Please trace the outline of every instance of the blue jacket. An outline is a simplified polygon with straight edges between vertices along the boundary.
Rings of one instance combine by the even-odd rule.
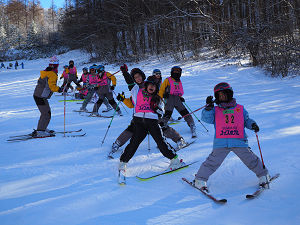
[[[228,147],[226,148],[237,147],[249,147],[248,143],[247,135],[244,128],[244,138],[216,138],[216,134],[215,132],[214,139],[213,148],[221,148]],[[211,109],[213,110],[207,111],[205,108],[202,112],[202,116],[201,119],[205,122],[210,124],[214,124],[214,126],[216,126],[215,121],[215,108]],[[247,129],[252,129],[252,124],[256,122],[248,117],[250,116],[244,107],[243,111],[244,121],[244,127],[249,128]],[[228,109],[233,109],[234,107],[230,108]]]

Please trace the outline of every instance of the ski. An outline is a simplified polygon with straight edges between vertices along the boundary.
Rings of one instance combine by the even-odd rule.
[[[126,177],[119,169],[118,181],[119,185],[126,185]]]
[[[248,194],[246,195],[246,199],[253,199],[259,196],[264,190],[268,189],[267,187],[263,186],[259,186],[257,190],[253,193],[252,194]],[[278,174],[276,174],[272,177],[270,178],[270,182],[271,182],[276,179],[280,176],[279,172]]]
[[[148,177],[141,177],[137,176],[135,177],[141,181],[145,181],[150,180],[154,178],[162,175],[169,174],[173,173],[188,167],[193,164],[199,161],[195,161],[195,162],[190,163],[178,168],[174,170],[170,170],[159,173],[156,174]]]
[[[38,137],[34,137],[30,136],[20,137],[13,138],[6,140],[9,142],[15,142],[26,141],[32,139],[39,139],[52,137],[56,137],[55,134],[54,136]],[[86,133],[82,133],[84,134],[72,134],[64,136],[62,137],[82,137],[86,135]]]
[[[64,131],[53,132],[56,133],[68,133],[81,132],[82,130],[83,129],[79,129],[77,130],[69,130],[64,132]],[[9,136],[10,140],[11,138],[24,137],[31,137],[31,134],[25,134],[21,135]]]
[[[218,199],[216,198],[212,195],[201,189],[196,187],[197,186],[194,186],[192,182],[191,182],[185,178],[183,178],[181,179],[190,185],[194,188],[198,190],[206,196],[215,202],[215,203],[224,204],[227,202],[227,199]]]
[[[189,142],[186,142],[186,145],[184,147],[180,148],[175,148],[175,150],[176,152],[187,147],[195,142],[197,140],[193,140]]]
[[[109,116],[101,115],[102,114],[97,115],[89,114],[88,117],[96,117],[109,118],[113,118],[113,116]],[[90,113],[92,112],[87,112]]]
[[[59,102],[73,102],[84,101],[84,99],[73,99],[69,100],[59,100]]]

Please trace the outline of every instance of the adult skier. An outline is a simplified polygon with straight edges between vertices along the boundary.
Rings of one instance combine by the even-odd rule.
[[[58,71],[59,61],[55,55],[50,60],[49,66],[43,71],[40,71],[40,76],[37,82],[34,92],[33,97],[38,108],[41,114],[38,122],[37,129],[33,131],[32,136],[41,138],[44,137],[55,136],[55,131],[47,129],[49,123],[51,119],[51,109],[48,101],[51,97],[54,91],[59,93],[63,91],[63,87],[59,87],[56,85],[58,76],[57,75]]]
[[[262,185],[269,182],[270,176],[267,169],[263,167],[261,160],[253,153],[248,145],[247,136],[245,132],[245,127],[256,132],[260,131],[257,124],[253,119],[249,118],[249,115],[243,105],[237,104],[236,100],[233,96],[233,88],[227,83],[223,82],[218,84],[214,87],[214,93],[216,106],[214,106],[213,96],[208,96],[206,100],[207,106],[202,112],[202,120],[207,123],[215,125],[215,133],[212,152],[204,162],[203,162],[198,171],[193,182],[197,188],[208,191],[207,185],[207,181],[212,174],[216,171],[230,152],[234,152],[249,169],[254,172],[259,179],[259,184]]]
[[[167,124],[172,115],[174,108],[177,110],[186,121],[191,130],[192,135],[192,139],[193,138],[197,137],[196,131],[196,127],[193,119],[191,115],[186,115],[190,113],[189,112],[183,104],[185,100],[182,96],[183,96],[184,92],[182,83],[180,79],[181,78],[182,70],[179,66],[174,66],[171,70],[171,76],[165,79],[160,88],[159,92],[159,96],[166,99],[165,110],[165,112],[162,121],[166,124]]]

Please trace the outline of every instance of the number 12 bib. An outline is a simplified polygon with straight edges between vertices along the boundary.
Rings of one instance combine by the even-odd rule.
[[[226,109],[216,106],[215,109],[216,131],[216,138],[244,138],[244,125],[243,106],[238,104],[237,104],[235,108],[231,109]]]

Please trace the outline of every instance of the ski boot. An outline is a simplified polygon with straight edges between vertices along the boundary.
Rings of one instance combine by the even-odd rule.
[[[182,159],[180,160],[179,160],[177,155],[172,159],[171,159],[170,163],[167,169],[168,170],[175,170],[183,166],[185,166],[185,164]]]

